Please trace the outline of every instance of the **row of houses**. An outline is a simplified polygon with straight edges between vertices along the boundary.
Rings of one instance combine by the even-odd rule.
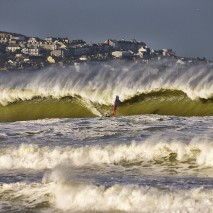
[[[2,47],[5,47],[5,55],[10,59],[6,61],[7,66],[21,67],[26,66],[39,67],[43,67],[49,64],[60,63],[69,64],[74,63],[80,61],[84,61],[103,60],[115,58],[120,59],[133,59],[138,58],[144,60],[148,60],[154,57],[165,56],[173,56],[176,54],[170,49],[154,50],[149,48],[144,42],[138,41],[134,39],[130,40],[120,39],[122,40],[108,39],[101,43],[93,43],[87,44],[84,40],[80,39],[71,40],[67,38],[63,38],[47,37],[43,39],[35,37],[29,37],[22,35],[12,33],[8,33],[0,32],[0,54],[1,56]]]
[[[46,40],[41,40],[37,38],[33,37],[29,37],[31,38],[27,38],[24,40],[17,40],[9,39],[7,43],[6,50],[6,51],[11,52],[16,52],[18,51],[23,53],[24,54],[34,56],[39,56],[46,51],[50,52],[50,51],[62,49],[67,49],[67,45],[62,42],[57,40],[53,42],[51,42],[45,39]],[[2,39],[4,42],[5,44],[5,39]],[[0,41],[1,43],[1,39]]]
[[[58,57],[75,56],[89,55],[94,54],[111,53],[114,51],[130,51],[134,53],[137,53],[141,47],[146,47],[146,43],[134,40],[117,40],[109,39],[102,43],[94,44],[88,44],[84,41],[79,39],[77,40],[70,40],[67,38],[57,38],[49,37],[42,39],[35,37],[27,37],[22,35],[16,34],[4,33],[0,33],[0,43],[6,44],[6,51],[11,53],[20,52],[26,55],[35,56],[39,56],[47,52],[54,56]]]

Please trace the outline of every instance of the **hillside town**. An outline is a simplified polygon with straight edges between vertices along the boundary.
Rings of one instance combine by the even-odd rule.
[[[35,70],[44,68],[50,66],[59,66],[64,67],[78,63],[93,62],[98,62],[110,60],[132,60],[144,63],[148,63],[150,60],[155,59],[159,60],[163,58],[172,58],[178,63],[182,64],[187,63],[211,63],[204,58],[188,58],[176,56],[172,49],[167,49],[155,50],[150,48],[143,42],[135,40],[126,40],[124,39],[120,40],[108,39],[101,43],[87,43],[83,40],[79,39],[74,39],[47,37],[43,39],[35,37],[30,37],[23,35],[14,33],[0,32],[0,71],[27,70]]]

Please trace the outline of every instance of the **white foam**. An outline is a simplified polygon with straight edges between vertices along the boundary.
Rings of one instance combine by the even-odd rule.
[[[107,187],[102,185],[98,186],[93,184],[76,182],[72,180],[75,172],[66,168],[59,167],[55,169],[43,179],[44,183],[51,183],[52,191],[55,198],[54,202],[56,207],[66,211],[79,212],[126,212],[167,213],[180,212],[197,213],[202,212],[211,213],[213,202],[213,190],[203,189],[201,188],[178,190],[174,188],[166,189],[162,189],[151,187],[147,187],[135,185],[120,185],[118,184]]]
[[[144,212],[148,213],[183,212],[194,213],[203,212],[210,213],[212,209],[213,203],[213,191],[209,190],[195,189],[187,191],[175,191],[161,190],[154,188],[134,186],[135,185],[124,186],[118,185],[114,185],[108,188],[103,186],[99,186],[84,184],[77,184],[56,184],[53,188],[53,192],[55,196],[55,204],[57,208],[65,210],[70,210],[73,212],[77,211],[86,212],[91,212],[95,211],[100,212],[112,212],[116,211],[127,212]]]
[[[17,183],[9,183],[11,184],[4,183],[0,185],[0,193],[1,199],[0,204],[2,212],[7,212],[8,208],[10,209],[15,212],[18,210],[18,212],[26,211],[26,207],[32,209],[40,205],[53,202],[52,188],[49,186],[52,184],[33,183],[29,183],[19,182]],[[7,210],[4,211],[4,206]]]
[[[93,146],[87,146],[78,148],[68,147],[56,147],[52,148],[47,146],[45,147],[40,147],[36,145],[28,144],[23,144],[18,147],[11,147],[0,149],[0,169],[15,169],[26,168],[38,170],[40,169],[53,168],[58,165],[63,164],[68,164],[79,167],[80,166],[112,164],[117,164],[125,162],[127,163],[136,162],[146,162],[158,160],[168,161],[171,153],[175,153],[177,162],[189,162],[193,161],[199,165],[213,167],[213,143],[209,141],[209,142],[193,140],[188,144],[178,141],[169,143],[169,142],[160,141],[149,139],[145,141],[140,142],[133,142],[128,145],[123,144],[119,145]]]
[[[193,99],[202,98],[211,98],[213,95],[213,68],[210,66],[204,65],[188,67],[179,67],[175,64],[164,69],[158,68],[168,62],[159,62],[154,64],[151,63],[142,65],[131,63],[113,64],[112,62],[108,67],[102,64],[96,65],[80,65],[77,70],[76,66],[70,66],[69,68],[60,70],[61,69],[51,68],[37,72],[17,74],[10,73],[0,76],[0,87],[1,91],[0,98],[0,103],[3,105],[19,100],[29,100],[35,97],[51,97],[57,99],[67,96],[79,96],[86,102],[99,103],[101,104],[112,105],[115,96],[119,94],[121,102],[136,95],[153,91],[157,91],[164,89],[180,90],[187,94],[189,98]]]
[[[34,210],[35,207],[40,212],[43,205],[48,207],[45,212],[65,211],[72,212],[125,212],[168,213],[179,212],[198,213],[202,212],[207,213],[211,213],[213,204],[213,190],[209,190],[200,188],[189,190],[159,189],[157,188],[145,187],[134,185],[112,185],[111,187],[99,186],[93,184],[69,182],[61,182],[57,180],[47,183],[15,183],[7,184],[5,183],[0,185],[0,193],[1,199],[0,204],[2,204],[1,208],[4,209],[4,206],[10,206],[10,209],[23,211],[27,208]]]

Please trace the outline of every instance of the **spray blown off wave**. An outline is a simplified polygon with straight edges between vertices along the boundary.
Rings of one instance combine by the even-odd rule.
[[[121,115],[144,114],[150,113],[155,114],[178,115],[213,115],[213,69],[212,65],[206,65],[188,66],[175,64],[171,61],[153,62],[148,64],[144,64],[131,62],[112,62],[99,64],[88,64],[72,66],[65,69],[59,68],[51,68],[44,70],[34,72],[16,73],[2,73],[0,77],[0,101],[1,105],[0,110],[1,114],[0,121],[17,120],[25,120],[41,118],[60,117],[81,117],[100,116],[111,111],[111,106],[116,95],[118,94],[122,103],[119,113]],[[14,116],[27,108],[26,113],[22,113],[23,118]]]
[[[194,164],[201,166],[213,167],[213,144],[210,142],[192,142],[188,144],[177,142],[168,143],[164,142],[153,142],[149,140],[139,143],[132,142],[130,145],[118,145],[116,146],[108,145],[104,147],[96,146],[78,148],[66,147],[65,148],[59,147],[52,148],[48,147],[40,147],[36,145],[30,145],[24,144],[18,147],[19,148],[13,147],[5,148],[0,150],[0,165],[1,169],[35,169],[33,170],[50,169],[60,165],[70,165],[79,167],[83,166],[102,165],[121,165],[125,166],[132,165],[143,165],[143,163],[153,165],[153,164],[164,165],[170,165],[170,163],[184,163],[189,165]]]

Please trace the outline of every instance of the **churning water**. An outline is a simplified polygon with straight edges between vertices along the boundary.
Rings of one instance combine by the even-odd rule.
[[[0,189],[0,212],[52,212],[56,213],[67,212],[141,212],[147,213],[184,212],[213,212],[213,116],[213,105],[212,101],[213,93],[213,70],[211,65],[188,66],[178,65],[170,62],[146,64],[128,63],[118,63],[80,65],[62,69],[53,68],[41,71],[18,73],[2,73],[0,80],[0,114]],[[113,99],[118,94],[121,101],[117,110],[117,117],[101,117],[112,112]]]

